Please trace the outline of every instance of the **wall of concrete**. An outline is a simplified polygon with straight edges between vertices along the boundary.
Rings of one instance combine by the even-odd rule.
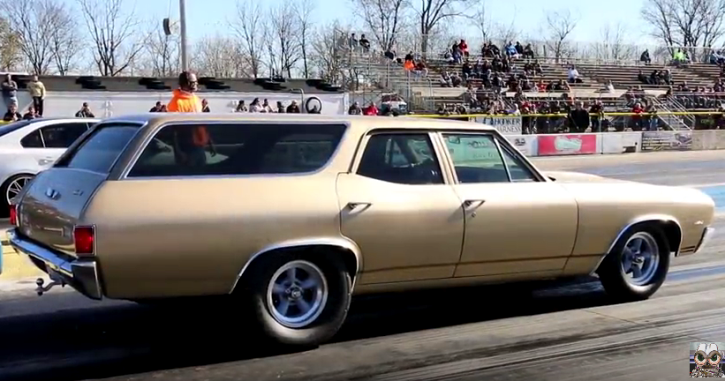
[[[46,98],[44,116],[49,117],[67,117],[72,116],[80,109],[83,102],[87,102],[96,116],[105,117],[148,112],[158,100],[166,104],[171,98],[171,92],[126,92],[89,91],[85,92],[48,92]],[[281,101],[286,107],[294,99],[302,108],[303,98],[298,94],[221,92],[215,93],[202,93],[198,95],[207,100],[212,112],[232,112],[236,107],[238,101],[244,100],[248,106],[256,97],[262,100],[267,99],[272,107],[276,107],[276,102]],[[305,104],[309,99],[309,105],[321,107],[321,114],[332,115],[344,114],[349,106],[348,95],[343,93],[340,94],[314,94],[305,96]],[[31,103],[31,99],[28,93],[20,92],[17,97],[21,112],[24,112]],[[313,96],[320,100],[310,100]]]

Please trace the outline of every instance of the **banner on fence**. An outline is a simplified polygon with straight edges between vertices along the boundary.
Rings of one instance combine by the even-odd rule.
[[[638,132],[623,132],[619,133],[603,133],[599,135],[601,142],[601,153],[606,154],[614,154],[633,153],[640,150],[642,138],[642,134]]]
[[[509,142],[517,148],[520,152],[526,156],[537,156],[537,135],[508,135],[504,137],[506,137]]]
[[[539,135],[537,139],[538,143],[538,156],[563,155],[572,155],[597,154],[597,134],[562,134],[560,135]]]
[[[475,122],[484,124],[489,125],[495,127],[497,131],[504,135],[522,135],[522,119],[520,116],[516,117],[509,116],[505,117],[493,116],[482,116],[475,118]]]
[[[642,133],[642,142],[641,151],[658,151],[681,150],[688,150],[692,149],[692,131],[646,131]]]

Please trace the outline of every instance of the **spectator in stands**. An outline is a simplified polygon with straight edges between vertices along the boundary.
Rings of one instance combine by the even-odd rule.
[[[249,108],[249,112],[254,113],[256,113],[261,112],[262,108],[262,107],[260,103],[259,98],[256,98],[250,103]]]
[[[484,58],[487,57],[489,58],[498,57],[501,55],[501,52],[497,45],[493,44],[490,40],[489,42],[485,43],[482,48],[482,55]]]
[[[202,108],[201,103],[196,94],[198,87],[197,77],[193,72],[185,71],[179,74],[178,83],[179,87],[172,92],[172,98],[167,107],[169,112],[201,112]]]
[[[367,107],[363,110],[363,114],[367,116],[374,116],[378,115],[378,110],[374,102],[371,102],[368,107]]]
[[[202,105],[202,110],[200,111],[208,113],[210,112],[210,108],[206,99],[202,99],[201,103]]]
[[[274,113],[274,111],[270,105],[268,101],[268,99],[264,99],[262,105],[260,112],[265,113]]]
[[[239,101],[235,110],[235,112],[248,112],[249,110],[246,105],[244,100],[239,100]]]
[[[286,109],[281,101],[277,101],[277,113],[286,113]]]
[[[511,42],[508,42],[508,43],[505,47],[506,56],[511,57],[516,57],[518,53],[517,52],[515,45]]]
[[[724,62],[725,64],[725,56],[723,56],[721,51],[719,51],[711,50],[708,60],[710,64],[719,65],[723,65]]]
[[[18,121],[22,119],[22,115],[18,112],[17,103],[10,103],[10,104],[7,111],[4,116],[3,121],[8,122],[13,122]]]
[[[31,80],[27,85],[28,90],[32,98],[32,102],[35,112],[42,117],[44,109],[44,101],[46,94],[46,90],[43,82],[39,81],[38,76],[34,75]]]
[[[469,57],[469,49],[467,44],[465,40],[463,39],[461,39],[458,45],[463,57]]]
[[[91,110],[87,102],[84,102],[81,109],[75,114],[75,117],[82,118],[94,118],[95,116]]]
[[[648,49],[647,49],[641,54],[640,58],[640,62],[642,62],[646,65],[650,65],[651,63],[651,59],[650,54]]]
[[[348,110],[348,114],[351,115],[362,115],[363,111],[358,102],[354,102],[349,108]]]
[[[366,38],[365,34],[362,34],[360,37],[359,43],[364,53],[368,53],[370,49],[371,45],[370,41]]]
[[[631,112],[635,114],[631,118],[634,131],[641,131],[643,127],[643,122],[642,115],[645,111],[640,102],[636,102],[634,106],[631,111]]]
[[[289,113],[301,113],[301,111],[298,105],[296,100],[292,100],[291,104],[287,107],[286,112]]]
[[[584,108],[584,103],[580,101],[576,103],[575,108],[569,112],[567,117],[569,122],[570,131],[575,132],[582,133],[590,128],[590,115],[588,111]]]
[[[443,70],[439,79],[439,82],[442,87],[453,87],[453,83],[451,77],[447,71]]]
[[[673,54],[672,61],[672,65],[677,65],[688,64],[690,61],[688,53],[678,48]]]
[[[605,91],[608,93],[614,93],[615,89],[615,88],[612,81],[610,80],[608,80],[606,85],[605,86]]]
[[[159,112],[168,112],[167,106],[163,104],[162,104],[160,109]]]
[[[535,57],[535,55],[531,44],[529,42],[524,48],[522,56],[527,59],[534,59]]]
[[[651,77],[647,77],[642,70],[639,70],[638,76],[637,77],[638,81],[644,84],[650,84],[652,76],[656,76],[657,71],[656,70],[649,76]]]
[[[644,119],[646,120],[648,129],[650,131],[658,131],[658,123],[659,119],[657,115],[656,116],[657,110],[656,105],[651,101],[646,101],[645,111],[648,115]]]
[[[161,112],[162,104],[160,101],[157,101],[154,107],[153,107],[148,111],[152,113],[157,112]]]
[[[424,61],[423,60],[419,60],[419,61],[415,63],[414,73],[417,75],[415,76],[420,78],[424,77],[427,77],[428,73],[428,70],[426,65]]]
[[[358,38],[357,38],[355,33],[351,33],[350,37],[348,41],[348,45],[351,51],[356,51],[358,50],[359,43]]]
[[[582,79],[580,78],[579,73],[575,66],[576,65],[571,65],[568,71],[568,82],[571,83],[583,83]]]
[[[604,111],[603,102],[598,99],[594,102],[593,102],[589,110],[589,113],[591,121],[591,128],[592,132],[602,132],[602,120],[604,120]]]
[[[37,114],[37,111],[33,105],[30,105],[28,108],[26,113],[24,114],[22,119],[25,120],[31,120],[39,117],[41,116]]]
[[[18,103],[17,97],[17,93],[18,87],[16,82],[12,80],[12,76],[10,74],[6,74],[5,79],[0,86],[1,86],[2,90],[2,95],[6,108],[10,108],[10,105]]]

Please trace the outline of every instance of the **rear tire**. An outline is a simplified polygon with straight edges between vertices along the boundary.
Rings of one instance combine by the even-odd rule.
[[[346,318],[351,300],[351,277],[340,260],[332,256],[302,253],[282,253],[271,255],[260,263],[250,268],[249,277],[245,282],[246,294],[249,299],[253,321],[264,335],[276,343],[300,347],[314,347],[332,338],[339,330]]]
[[[601,282],[607,293],[619,301],[630,301],[645,300],[654,294],[664,282],[668,272],[670,261],[670,247],[661,229],[651,225],[642,225],[634,227],[624,234],[611,251],[604,259],[597,271]]]

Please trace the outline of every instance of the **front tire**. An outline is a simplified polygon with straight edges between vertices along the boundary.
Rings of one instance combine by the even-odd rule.
[[[670,261],[670,247],[662,231],[653,225],[642,225],[633,228],[623,235],[611,252],[607,254],[598,271],[601,283],[608,294],[620,301],[631,301],[644,300],[650,297],[661,287],[668,273]]]
[[[332,256],[321,255],[312,257],[301,254],[281,253],[265,258],[254,270],[246,283],[254,320],[263,334],[276,343],[301,347],[314,347],[332,338],[338,331],[346,319],[351,299],[351,277],[339,259]]]

